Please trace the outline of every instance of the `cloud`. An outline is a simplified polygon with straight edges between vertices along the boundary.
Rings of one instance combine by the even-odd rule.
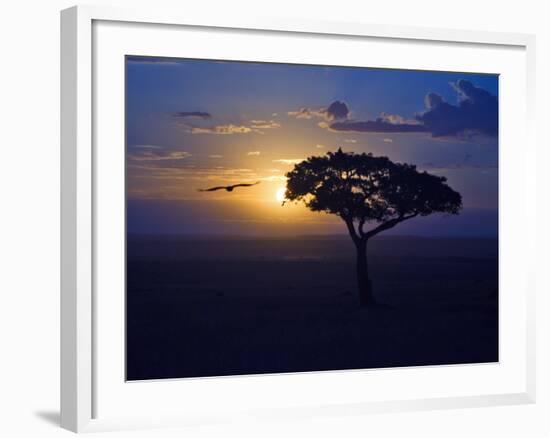
[[[178,120],[177,124],[183,128],[187,132],[193,134],[211,134],[220,135],[243,134],[253,133],[264,134],[263,130],[280,128],[281,124],[272,120],[251,120],[250,122],[237,124],[231,123],[213,123],[207,125],[202,123],[198,120],[197,123],[192,123],[187,119],[196,119],[208,120],[212,119],[211,113],[196,111],[174,113],[173,116]]]
[[[212,117],[210,113],[206,112],[196,111],[183,111],[181,112],[177,112],[173,114],[174,117],[181,118],[194,118],[209,119]]]
[[[379,115],[381,116],[378,118],[387,123],[395,125],[417,125],[421,123],[418,120],[414,119],[408,119],[396,114],[391,114],[383,112]]]
[[[279,163],[289,165],[296,164],[304,160],[303,158],[300,158],[296,159],[280,159],[272,160],[272,162],[277,163]]]
[[[200,127],[194,126],[190,127],[190,133],[195,134],[209,134],[222,135],[241,134],[245,134],[250,133],[255,131],[248,126],[242,125],[226,124],[228,125],[217,125],[209,127]]]
[[[272,120],[267,121],[263,120],[251,120],[250,123],[251,123],[250,128],[260,130],[265,129],[273,129],[280,128],[281,124]]]
[[[325,117],[328,120],[339,120],[346,119],[349,114],[349,108],[344,102],[336,101],[329,105],[329,107],[324,110]]]
[[[230,182],[253,178],[257,179],[260,175],[254,169],[240,168],[231,168],[220,166],[205,166],[201,167],[191,166],[174,167],[166,166],[162,163],[137,163],[129,166],[132,178],[150,178],[154,179],[175,181],[180,180],[222,180]]]
[[[476,86],[467,80],[462,79],[450,84],[457,94],[457,104],[451,104],[445,101],[441,95],[431,92],[426,95],[424,99],[425,110],[411,119],[400,115],[383,112],[375,120],[354,120],[349,117],[350,111],[345,103],[338,101],[333,102],[328,108],[315,111],[304,107],[300,111],[287,113],[298,118],[324,117],[324,121],[318,123],[319,127],[336,132],[393,133],[428,133],[435,138],[469,138],[475,135],[482,135],[493,137],[498,136],[498,98],[486,90]]]
[[[444,102],[443,101],[443,98],[439,95],[435,93],[431,92],[426,95],[424,99],[425,107],[428,109],[432,109]]]
[[[249,151],[247,154],[247,156],[258,156],[262,153],[259,151]]]
[[[207,157],[214,159],[218,159],[223,158],[223,155],[216,154],[212,154]]]
[[[325,148],[325,146],[321,144],[317,144],[316,147],[316,148],[321,149]]]
[[[389,138],[384,138],[383,141],[385,143],[393,143],[393,139]]]
[[[128,154],[128,159],[132,161],[156,161],[177,160],[181,160],[187,158],[192,155],[189,153],[184,151],[170,150],[166,150],[162,147],[153,145],[138,145],[132,147],[138,151]]]
[[[311,119],[313,116],[312,112],[307,108],[304,107],[296,111],[293,111],[287,112],[287,115],[295,117],[299,119]]]
[[[353,144],[357,143],[357,140],[355,139],[344,139],[344,142],[347,143],[353,143]]]
[[[369,132],[374,133],[404,133],[425,132],[427,131],[426,127],[421,124],[405,123],[402,124],[390,122],[387,118],[380,117],[375,120],[365,121],[350,121],[336,122],[329,125],[328,128],[333,131]]]
[[[336,101],[325,110],[325,113],[330,115],[326,118],[330,123],[323,121],[318,123],[318,126],[324,129],[328,129],[333,131],[368,132],[379,133],[414,132],[425,132],[426,128],[417,119],[407,119],[399,115],[382,112],[376,120],[360,121],[352,120],[348,118],[350,111],[346,104],[338,101]],[[357,140],[349,139],[344,141],[350,143],[355,143]]]
[[[416,119],[424,125],[433,137],[467,137],[473,134],[481,134],[493,137],[498,135],[498,98],[485,90],[474,85],[469,81],[462,79],[450,84],[458,94],[458,106],[448,103],[439,95],[435,93],[429,93],[425,99],[426,111],[417,115]]]
[[[310,119],[314,117],[322,118],[329,121],[343,120],[347,118],[350,112],[348,107],[346,103],[339,101],[334,101],[327,108],[313,109],[303,107],[296,111],[287,112],[287,115],[292,116],[299,119]]]
[[[133,145],[130,147],[134,148],[139,149],[165,149],[165,147],[157,145]]]

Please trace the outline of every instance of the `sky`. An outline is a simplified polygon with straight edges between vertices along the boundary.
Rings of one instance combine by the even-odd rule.
[[[498,76],[466,73],[400,70],[143,57],[127,56],[126,61],[126,114],[127,228],[129,233],[273,236],[311,234],[346,234],[345,225],[335,216],[308,211],[304,206],[280,202],[286,174],[298,162],[308,157],[338,150],[386,156],[393,161],[414,164],[420,170],[446,177],[450,186],[462,195],[463,209],[459,216],[436,215],[415,218],[392,229],[393,234],[432,236],[498,236]],[[257,182],[261,184],[232,191],[199,192],[199,188]]]

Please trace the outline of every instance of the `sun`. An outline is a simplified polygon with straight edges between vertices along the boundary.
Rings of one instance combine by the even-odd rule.
[[[286,187],[281,187],[279,188],[278,188],[275,194],[275,198],[277,202],[282,202],[286,199],[285,198]]]

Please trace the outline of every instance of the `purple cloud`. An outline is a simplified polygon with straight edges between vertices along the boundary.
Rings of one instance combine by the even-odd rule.
[[[177,112],[173,114],[174,117],[181,118],[196,118],[209,119],[211,118],[211,114],[206,112],[196,111],[184,111],[182,112]]]
[[[349,114],[349,109],[345,102],[335,101],[328,106],[324,111],[325,117],[329,120],[339,120],[346,119]]]
[[[498,136],[498,101],[497,97],[465,80],[460,80],[455,83],[451,84],[458,94],[459,100],[458,105],[453,105],[444,101],[442,97],[434,93],[429,93],[425,100],[427,110],[423,113],[417,115],[416,119],[424,125],[433,137],[457,136],[467,136],[471,134],[482,134],[493,137]]]
[[[404,133],[427,132],[427,128],[423,125],[418,123],[392,123],[386,118],[380,117],[375,120],[365,121],[346,121],[333,123],[328,127],[332,130],[339,131],[366,132],[379,133]]]
[[[454,105],[447,102],[439,95],[432,92],[427,94],[424,100],[426,110],[416,115],[413,120],[406,119],[399,115],[383,113],[375,120],[357,121],[348,119],[349,110],[346,105],[346,116],[332,123],[323,126],[335,131],[383,133],[410,133],[425,132],[430,133],[432,137],[450,137],[465,138],[474,135],[483,135],[494,137],[498,136],[498,98],[486,90],[477,87],[467,80],[460,80],[451,84],[458,94],[458,103]]]

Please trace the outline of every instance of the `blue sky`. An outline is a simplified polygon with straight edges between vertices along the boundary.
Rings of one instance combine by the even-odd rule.
[[[307,211],[304,207],[279,204],[276,194],[285,183],[284,176],[298,160],[341,148],[345,151],[387,156],[394,161],[416,164],[419,169],[447,177],[449,185],[463,195],[464,211],[459,217],[416,218],[402,230],[395,229],[395,234],[446,235],[496,235],[498,198],[498,76],[492,75],[338,67],[127,57],[126,101],[128,231],[143,233],[260,234],[345,233],[337,218]],[[260,181],[258,186],[233,192],[202,193],[196,190],[211,186]]]

